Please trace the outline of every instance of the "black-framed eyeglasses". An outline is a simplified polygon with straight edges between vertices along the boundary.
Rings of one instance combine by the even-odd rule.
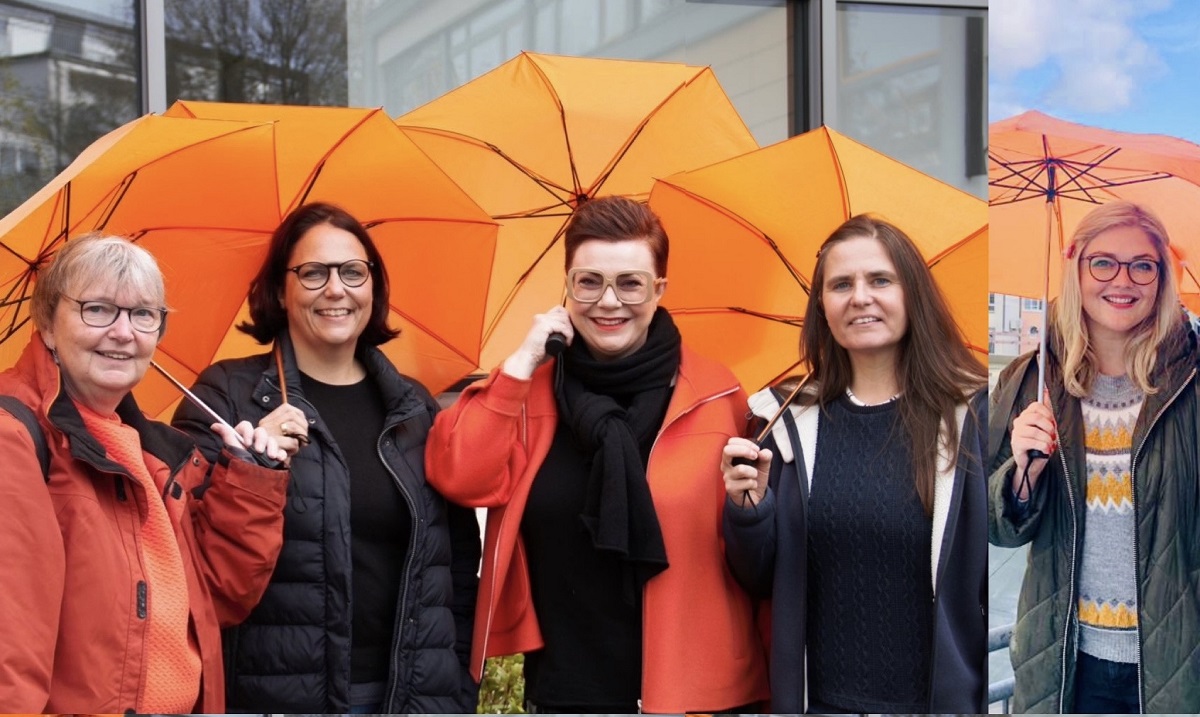
[[[654,297],[654,288],[665,279],[655,277],[651,272],[640,270],[633,270],[621,272],[615,275],[609,275],[597,269],[578,267],[570,270],[565,281],[569,298],[581,303],[595,303],[600,301],[609,287],[613,287],[616,298],[622,303],[628,305],[637,305],[647,303]]]
[[[62,296],[79,305],[81,319],[86,325],[97,328],[105,328],[114,324],[122,311],[127,312],[131,328],[143,333],[152,333],[158,331],[164,323],[167,309],[159,307],[123,307],[106,301],[92,300],[84,301],[65,295]]]
[[[1126,268],[1127,274],[1132,282],[1139,285],[1146,285],[1154,283],[1160,273],[1160,262],[1149,259],[1137,259],[1127,262],[1122,262],[1109,255],[1099,254],[1082,257],[1087,263],[1089,272],[1094,279],[1101,282],[1111,281],[1117,277],[1122,267]]]
[[[362,286],[371,277],[372,262],[361,260],[351,260],[346,262],[331,264],[326,264],[318,262],[308,262],[292,267],[287,268],[287,271],[295,273],[302,287],[311,290],[320,290],[327,284],[333,270],[337,270],[341,283],[350,288]]]

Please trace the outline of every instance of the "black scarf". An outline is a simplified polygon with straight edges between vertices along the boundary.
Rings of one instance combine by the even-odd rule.
[[[649,325],[646,343],[631,355],[615,360],[595,360],[581,339],[574,341],[559,358],[560,382],[557,401],[561,417],[571,429],[584,454],[593,453],[581,520],[589,533],[596,549],[616,554],[624,561],[630,586],[639,588],[668,566],[664,542],[646,478],[646,466],[650,450],[664,418],[681,357],[681,337],[666,309],[659,308]]]

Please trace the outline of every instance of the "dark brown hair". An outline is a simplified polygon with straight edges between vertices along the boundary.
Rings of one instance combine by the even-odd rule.
[[[632,240],[644,240],[650,246],[658,278],[666,276],[669,247],[669,240],[657,215],[642,203],[620,196],[605,196],[584,201],[576,210],[567,224],[564,235],[565,269],[569,270],[576,252],[582,243],[591,240],[614,242]]]
[[[250,335],[261,344],[269,344],[288,324],[286,311],[279,300],[283,296],[288,266],[294,246],[311,228],[326,224],[353,234],[361,243],[371,264],[372,286],[372,312],[368,323],[359,339],[360,344],[380,345],[400,334],[399,330],[389,328],[387,324],[389,309],[389,284],[386,270],[379,252],[365,228],[352,216],[344,210],[332,204],[316,202],[299,206],[285,217],[272,235],[265,260],[258,273],[250,283],[249,296],[250,321],[238,325],[238,329]]]
[[[849,353],[835,341],[823,312],[822,295],[829,247],[852,238],[871,238],[880,242],[894,264],[903,294],[908,329],[900,342],[896,373],[901,393],[897,408],[911,447],[915,487],[928,515],[932,515],[934,481],[938,465],[939,431],[943,422],[948,428],[946,450],[951,457],[957,454],[959,436],[955,416],[955,407],[987,383],[985,368],[972,355],[944,297],[914,243],[903,231],[886,221],[867,215],[856,215],[841,225],[822,243],[812,281],[812,293],[806,309],[801,338],[801,353],[818,382],[817,400],[823,407],[843,394],[853,379]]]

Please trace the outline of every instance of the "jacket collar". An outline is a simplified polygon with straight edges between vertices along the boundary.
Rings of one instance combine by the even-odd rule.
[[[1197,368],[1197,337],[1192,325],[1182,313],[1180,320],[1159,346],[1149,382],[1159,390],[1152,395],[1147,395],[1135,430],[1134,443],[1135,447],[1150,427],[1149,421],[1161,411],[1175,397]],[[1079,401],[1066,393],[1062,375],[1061,359],[1065,351],[1062,338],[1051,322],[1047,339],[1046,385],[1050,387],[1052,402],[1057,408],[1059,422],[1083,421]],[[1031,365],[1029,371],[1036,386],[1036,367]],[[1036,355],[1031,360],[1031,364],[1036,364]]]
[[[426,407],[426,403],[414,385],[414,380],[399,373],[391,362],[380,349],[360,342],[356,350],[356,357],[363,365],[367,374],[380,390],[390,422],[396,417],[400,420]],[[289,394],[304,398],[300,373],[290,335],[286,329],[276,335],[275,344],[282,353],[283,372]],[[273,354],[267,354],[267,365],[260,376],[253,393],[256,402],[273,407],[279,404],[280,390],[276,364]],[[305,398],[304,405],[311,407]]]
[[[49,424],[68,438],[72,455],[77,458],[107,469],[114,465],[106,457],[104,449],[87,431],[78,410],[63,388],[61,369],[36,331],[13,369],[27,389],[17,396],[31,406],[36,406],[38,413],[45,417]],[[131,392],[122,399],[116,410],[122,421],[138,431],[143,449],[156,456],[175,471],[187,460],[195,446],[185,434],[159,422],[146,419]]]
[[[940,451],[937,473],[935,477],[931,545],[931,577],[934,595],[938,590],[937,580],[944,566],[941,553],[947,532],[953,532],[958,514],[957,505],[961,502],[968,461],[958,460],[978,439],[968,418],[968,402],[964,401],[956,407],[955,418],[958,427],[959,445],[958,454],[952,457]],[[802,405],[797,400],[787,408],[794,418],[801,447],[803,465],[796,465],[795,473],[798,479],[809,484],[801,487],[802,495],[807,495],[812,478],[820,411],[816,404]],[[767,421],[773,418],[783,400],[770,388],[765,388],[749,397],[748,402],[753,414]],[[787,463],[796,463],[795,452],[784,421],[780,420],[772,428],[772,437],[781,460]],[[986,411],[986,392],[982,390],[970,401],[977,412]],[[803,393],[815,395],[818,389],[815,383],[805,387]]]

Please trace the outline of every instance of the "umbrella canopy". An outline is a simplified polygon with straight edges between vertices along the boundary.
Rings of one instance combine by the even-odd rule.
[[[1105,130],[1067,122],[1033,110],[989,125],[989,200],[992,242],[989,265],[989,289],[995,292],[1035,298],[1058,296],[1063,250],[1081,219],[1100,204],[1119,198],[1147,206],[1163,220],[1170,236],[1174,258],[1181,263],[1179,293],[1194,297],[1200,290],[1195,269],[1186,260],[1200,255],[1200,146],[1176,138]]]
[[[662,304],[671,310],[688,344],[730,365],[748,390],[755,390],[793,372],[798,366],[799,336],[817,250],[830,233],[851,216],[870,211],[903,229],[921,249],[972,348],[983,362],[986,357],[986,289],[980,280],[987,260],[987,207],[983,201],[913,169],[829,129],[822,127],[760,150],[704,168],[678,174],[656,181],[649,201],[671,238],[669,282]]]
[[[709,69],[671,63],[576,58],[523,53],[494,70],[397,119],[396,123],[491,215],[502,223],[486,312],[481,368],[490,369],[510,353],[529,329],[531,317],[562,299],[564,255],[560,238],[568,218],[579,203],[597,195],[622,195],[645,200],[654,178],[705,165],[757,148],[757,144]]]
[[[0,222],[0,244],[8,250],[0,261],[0,281],[7,296],[2,319],[7,335],[0,335],[0,365],[11,365],[28,335],[26,300],[38,267],[64,241],[90,229],[129,236],[154,254],[163,270],[172,317],[155,359],[186,384],[216,359],[261,352],[262,348],[232,327],[247,316],[244,305],[248,284],[263,259],[270,235],[286,212],[304,201],[325,200],[342,205],[367,226],[385,259],[392,282],[392,322],[405,333],[383,347],[402,370],[439,392],[477,366],[478,352],[483,301],[460,296],[450,280],[432,269],[451,267],[466,282],[487,283],[497,226],[378,110],[177,103],[165,117],[145,116],[97,141],[49,185]],[[162,416],[178,400],[178,392],[161,377],[149,374],[135,392],[147,413]]]

